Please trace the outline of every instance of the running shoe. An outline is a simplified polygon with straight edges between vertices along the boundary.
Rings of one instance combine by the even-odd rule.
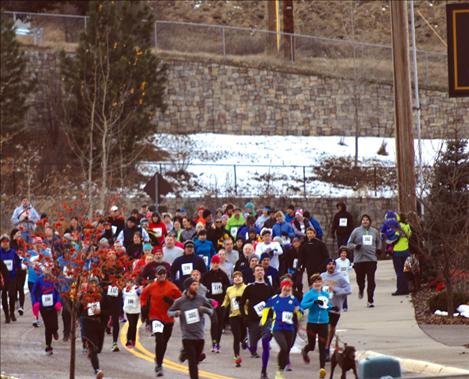
[[[293,371],[292,368],[291,363],[288,363],[285,368],[285,371],[289,372]]]
[[[321,368],[319,372],[319,376],[321,379],[325,378],[327,373],[326,372],[325,368]]]
[[[269,379],[267,373],[261,373],[260,379]]]
[[[19,315],[22,316],[23,316],[24,312],[24,311],[23,307],[19,307],[18,310]]]
[[[16,322],[17,320],[13,311],[10,315],[10,317],[11,321]]]
[[[260,358],[259,354],[256,352],[255,352],[251,354],[251,358]]]
[[[284,375],[283,371],[279,370],[277,370],[275,377],[275,379],[283,379],[285,378]]]
[[[241,367],[242,359],[239,355],[234,357],[234,362],[236,367]]]
[[[247,337],[245,338],[244,339],[241,344],[242,349],[244,350],[248,349],[248,341]]]
[[[56,330],[53,334],[53,336],[54,340],[58,340],[59,338],[58,332]]]
[[[117,343],[115,341],[112,346],[112,352],[119,352],[120,350]]]
[[[362,299],[363,297],[363,291],[359,291],[358,296],[359,299]]]
[[[32,326],[37,328],[38,327],[40,326],[39,320],[35,319],[37,320],[35,320],[32,322]]]
[[[164,376],[163,370],[162,366],[157,366],[156,365],[155,370],[156,377],[160,377]]]
[[[130,340],[128,340],[126,344],[127,349],[128,348],[132,348],[133,346],[133,342]]]
[[[216,343],[212,343],[212,347],[211,352],[214,353],[216,352]]]
[[[215,348],[215,352],[218,353],[220,353],[220,344],[216,344]]]
[[[47,347],[46,347],[45,351],[47,356],[53,355],[53,348],[49,346]]]
[[[309,364],[310,363],[310,359],[308,355],[307,347],[305,345],[301,351],[301,353],[303,360],[305,364]]]
[[[369,302],[367,304],[368,309],[369,308],[374,308],[375,307],[374,304],[375,303]]]
[[[100,379],[104,378],[104,374],[102,370],[101,369],[97,369],[99,370],[96,370],[96,379]]]

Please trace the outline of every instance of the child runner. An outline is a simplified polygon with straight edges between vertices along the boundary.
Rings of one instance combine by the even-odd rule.
[[[280,294],[269,298],[263,311],[263,315],[260,323],[264,325],[268,318],[271,309],[273,313],[273,319],[272,334],[280,348],[278,356],[278,368],[275,379],[284,379],[284,371],[289,361],[289,356],[295,331],[294,322],[295,324],[295,317],[300,317],[302,313],[298,310],[300,305],[298,301],[292,294],[292,284],[291,280],[283,280],[280,285],[281,290]]]
[[[348,283],[350,283],[350,274],[349,274],[352,269],[352,265],[349,259],[348,260],[349,251],[347,247],[342,245],[339,249],[339,256],[340,257],[335,260],[337,269],[338,272],[342,274],[347,282]],[[343,305],[343,311],[346,312],[348,311],[348,304],[347,297],[346,295]]]
[[[326,374],[325,366],[326,362],[326,347],[328,336],[329,315],[328,311],[330,307],[329,300],[330,296],[329,293],[322,290],[323,280],[320,274],[313,274],[310,278],[311,288],[304,296],[300,307],[305,310],[309,310],[307,326],[307,331],[308,343],[302,350],[302,355],[304,362],[308,364],[310,360],[308,356],[308,351],[315,351],[316,335],[318,335],[319,350],[320,372],[319,371],[320,378],[325,378]]]

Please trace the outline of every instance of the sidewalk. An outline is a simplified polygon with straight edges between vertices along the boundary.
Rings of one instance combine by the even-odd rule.
[[[370,309],[366,308],[366,290],[363,300],[358,299],[358,289],[355,279],[355,275],[351,273],[351,281],[354,292],[349,297],[349,312],[343,313],[338,326],[339,334],[341,340],[355,346],[360,353],[361,358],[378,353],[402,358],[401,365],[407,371],[431,375],[460,373],[469,376],[469,349],[462,346],[448,346],[432,339],[420,329],[414,317],[414,310],[410,300],[410,296],[400,296],[394,297],[390,294],[395,291],[395,275],[391,261],[379,261],[376,275],[375,308]],[[456,327],[441,329],[442,338],[446,340],[456,340],[461,341],[461,334],[466,335],[465,339],[469,344],[469,327]],[[449,367],[442,370],[442,366]],[[427,363],[417,361],[427,361]]]

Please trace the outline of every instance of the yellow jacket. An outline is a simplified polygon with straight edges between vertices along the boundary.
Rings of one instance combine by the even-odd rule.
[[[242,315],[241,314],[239,309],[240,305],[237,299],[241,297],[247,285],[243,283],[239,285],[233,285],[227,288],[227,290],[222,306],[226,308],[230,304],[230,311],[229,318],[234,317]]]
[[[410,225],[406,223],[400,222],[400,226],[404,234],[402,235],[398,241],[394,246],[393,251],[396,252],[407,251],[409,248],[409,237],[410,239],[412,233]]]

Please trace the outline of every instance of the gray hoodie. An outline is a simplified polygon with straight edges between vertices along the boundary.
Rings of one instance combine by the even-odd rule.
[[[171,317],[177,317],[176,311],[180,311],[180,325],[182,333],[182,340],[204,340],[204,314],[212,315],[213,311],[213,308],[210,302],[204,297],[198,294],[191,298],[187,294],[183,294],[180,298],[175,301],[168,311],[168,315]]]
[[[360,226],[353,230],[348,241],[347,247],[353,250],[354,248],[354,258],[353,263],[370,262],[376,262],[377,260],[376,250],[381,248],[381,241],[379,231],[372,227],[367,228]],[[360,249],[355,249],[357,245],[361,245]]]
[[[320,274],[323,280],[325,285],[333,287],[333,295],[331,301],[333,307],[337,307],[337,311],[340,312],[342,311],[344,301],[347,295],[351,294],[352,290],[351,284],[347,282],[342,274],[338,271],[336,271],[332,274],[329,274],[327,271]]]

